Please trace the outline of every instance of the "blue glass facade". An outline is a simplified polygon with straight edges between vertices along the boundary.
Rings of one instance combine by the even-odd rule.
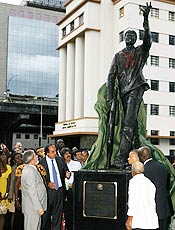
[[[21,18],[9,16],[8,39],[8,46],[7,69],[7,89],[10,94],[31,96],[54,97],[58,94],[59,60],[58,53],[56,49],[58,46],[58,27],[55,23],[51,22],[44,21],[26,18]]]

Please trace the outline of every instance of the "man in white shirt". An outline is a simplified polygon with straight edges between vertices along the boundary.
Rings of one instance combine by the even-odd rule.
[[[128,206],[128,210],[127,214],[128,216],[127,220],[125,224],[127,230],[135,230],[133,229],[142,230],[150,229],[148,230],[158,229],[158,217],[156,211],[155,197],[156,189],[154,185],[149,179],[145,177],[143,173],[144,169],[144,165],[140,162],[135,162],[132,166],[132,175],[134,177],[130,180],[129,184],[129,188],[128,195],[129,193]]]
[[[72,172],[80,170],[81,168],[82,167],[80,162],[73,160],[72,161],[72,157],[71,150],[68,148],[64,148],[62,152],[61,150],[61,152],[63,155],[65,162],[66,163],[68,168],[71,173],[71,175],[69,179],[67,178],[65,179],[67,191],[70,188],[72,188],[72,186],[74,179],[74,173]]]

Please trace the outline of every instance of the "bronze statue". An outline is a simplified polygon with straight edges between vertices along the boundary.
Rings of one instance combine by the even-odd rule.
[[[120,142],[118,150],[116,156],[112,165],[117,168],[123,168],[127,160],[130,150],[134,148],[139,148],[140,144],[138,134],[138,129],[137,118],[144,91],[148,90],[149,86],[144,77],[142,71],[143,68],[149,55],[149,51],[151,46],[151,34],[150,34],[148,17],[152,6],[147,3],[146,6],[141,8],[143,14],[144,20],[143,24],[144,30],[144,36],[142,45],[135,47],[134,46],[137,39],[137,35],[135,31],[131,30],[126,31],[125,38],[126,48],[115,54],[110,69],[107,82],[107,99],[109,111],[108,126],[108,159],[107,168],[109,168],[111,163],[112,143],[116,136],[113,136],[114,130],[114,126],[117,125],[117,118],[118,114],[116,93],[114,89],[116,78],[119,86],[119,92],[122,103],[124,114],[124,118],[122,122],[122,126],[120,136]]]

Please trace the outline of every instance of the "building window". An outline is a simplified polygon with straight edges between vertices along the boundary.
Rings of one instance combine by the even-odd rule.
[[[159,41],[159,33],[153,32],[151,32],[152,41],[158,43]]]
[[[169,139],[169,145],[175,145],[175,139]],[[170,131],[170,136],[171,136],[175,137],[175,131]]]
[[[38,134],[34,134],[34,139],[38,139]]]
[[[84,22],[84,14],[81,14],[79,17],[79,25],[82,25]]]
[[[21,139],[21,134],[19,133],[16,134],[16,139]]]
[[[175,59],[171,58],[169,58],[169,68],[173,68],[174,70],[175,66]]]
[[[50,21],[50,16],[49,15],[45,15],[44,19],[45,17],[45,21]]]
[[[58,18],[57,16],[53,16],[52,18],[51,16],[51,21],[55,23],[57,23],[59,19]]]
[[[175,92],[175,82],[169,82],[169,92]]]
[[[154,17],[159,18],[159,9],[156,8],[152,8],[151,11],[151,16]]]
[[[124,7],[123,7],[119,9],[120,18],[124,16]]]
[[[24,17],[24,11],[19,11],[19,17]]]
[[[45,139],[47,139],[47,134],[43,134],[43,139],[47,140]]]
[[[33,12],[28,12],[27,18],[28,17],[29,19],[33,19]]]
[[[159,139],[157,138],[151,138],[150,141],[153,145],[159,145]]]
[[[169,45],[175,45],[175,36],[173,35],[169,35]]]
[[[159,57],[157,56],[151,56],[151,65],[154,66],[159,66]]]
[[[170,11],[169,12],[169,20],[171,21],[175,21],[175,13]]]
[[[175,156],[175,149],[170,149],[169,152],[170,157],[171,156]]]
[[[175,106],[169,106],[169,115],[171,116],[175,116]]]
[[[73,31],[74,29],[74,22],[73,20],[70,24],[70,31]]]
[[[151,137],[150,142],[155,145],[159,145],[159,139],[157,138],[152,138]],[[159,131],[157,130],[151,130],[151,136],[158,136],[159,135]]]
[[[144,36],[144,30],[139,30],[139,39],[142,40],[143,40]]]
[[[151,130],[151,135],[156,136],[160,135],[159,134],[159,131],[157,130]]]
[[[15,9],[11,9],[10,12],[11,17],[12,16],[16,16],[16,10]]]
[[[159,105],[151,104],[151,115],[159,115]]]
[[[157,80],[151,80],[151,90],[153,90],[158,91],[159,89],[159,81]]]
[[[25,139],[30,139],[30,134],[25,134]]]
[[[41,14],[39,13],[38,12],[35,16],[37,20],[41,20]],[[55,21],[55,23],[56,23],[56,22]]]
[[[159,139],[157,138],[152,138],[151,137],[150,142],[155,145],[159,145]],[[159,131],[157,130],[151,130],[151,135],[154,136],[158,136],[159,135]]]
[[[119,33],[119,42],[122,42],[124,39],[124,31],[123,31]]]
[[[65,26],[62,30],[62,37],[66,36],[66,28]]]

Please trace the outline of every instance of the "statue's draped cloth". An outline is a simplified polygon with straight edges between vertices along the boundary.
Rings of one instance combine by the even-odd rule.
[[[86,169],[106,169],[107,161],[107,129],[108,109],[106,97],[107,91],[106,83],[98,90],[98,99],[95,105],[95,109],[99,116],[99,120],[98,137],[96,141],[93,145],[91,149],[91,153],[86,163],[83,168]],[[146,113],[143,101],[142,101],[139,112],[138,117],[138,123],[139,139],[142,146],[147,146],[151,149],[154,160],[165,165],[170,173],[170,194],[172,199],[174,211],[175,209],[175,171],[173,167],[169,161],[161,151],[156,147],[149,142],[146,138]],[[111,162],[113,162],[116,156],[120,141],[120,132],[124,115],[123,114],[123,110],[121,101],[119,93],[118,83],[116,79],[114,90],[115,90],[114,95],[116,95],[119,110],[118,115],[118,123],[114,129],[114,134],[113,149],[111,158]]]

